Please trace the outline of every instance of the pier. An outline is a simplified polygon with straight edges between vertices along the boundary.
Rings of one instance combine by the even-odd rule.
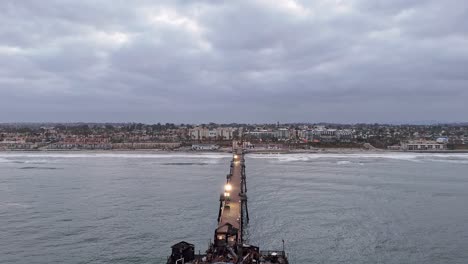
[[[220,195],[219,202],[219,209],[217,221],[217,226],[214,233],[213,240],[205,254],[195,254],[195,245],[182,241],[172,246],[172,253],[167,262],[169,264],[191,263],[196,264],[221,263],[241,263],[245,264],[258,263],[271,264],[275,263],[284,264],[288,263],[287,256],[284,250],[284,240],[282,250],[275,250],[261,251],[258,246],[249,245],[244,236],[245,229],[248,229],[249,215],[247,201],[247,183],[245,159],[244,157],[245,153],[241,142],[233,142],[233,157],[230,163],[230,170],[226,177],[226,182],[224,186],[224,192]]]
[[[215,248],[219,251],[221,251],[225,248],[229,249],[229,248],[233,249],[244,243],[243,234],[243,228],[248,222],[247,195],[244,154],[241,149],[237,149],[234,153],[230,168],[230,172],[226,178],[226,183],[224,187],[224,192],[220,197],[220,204],[218,220],[218,226],[215,232],[214,243]]]

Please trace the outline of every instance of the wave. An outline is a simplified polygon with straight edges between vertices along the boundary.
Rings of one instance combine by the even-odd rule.
[[[36,160],[26,160],[22,163],[33,164],[41,164],[50,163],[50,158],[49,160],[47,159],[38,159]]]
[[[10,159],[0,158],[0,163],[10,163],[27,164],[41,164],[50,163],[51,160],[49,159],[40,159],[26,160]]]
[[[351,161],[345,161],[347,160],[343,161],[339,161],[335,162],[339,165],[342,165],[351,164]]]
[[[468,164],[468,160],[458,160],[442,159],[428,159],[425,161],[432,162],[439,162],[443,163],[460,164]]]
[[[3,160],[7,160],[8,163],[12,161],[4,158],[124,158],[129,159],[133,158],[137,159],[148,158],[146,159],[169,158],[192,158],[215,159],[221,159],[231,157],[231,154],[225,153],[200,153],[198,154],[186,153],[134,153],[136,154],[130,153],[9,153],[5,154],[0,154],[0,163],[2,159]],[[38,161],[43,163],[43,159]]]
[[[208,165],[211,163],[197,162],[173,162],[171,163],[162,163],[162,165],[166,165],[183,166],[200,165]]]
[[[421,153],[354,153],[346,154],[324,153],[302,153],[300,154],[260,154],[250,155],[249,158],[258,159],[264,159],[275,160],[281,162],[293,162],[310,161],[322,159],[324,160],[331,159],[345,159],[349,161],[351,159],[383,159],[398,160],[414,162],[420,162],[436,160],[439,161],[448,161],[456,163],[463,163],[468,162],[468,153],[452,154],[443,154]]]
[[[2,203],[0,201],[0,209],[1,207],[5,207],[22,208],[26,208],[31,207],[27,204],[19,203],[10,202],[6,202]]]
[[[48,170],[55,170],[59,168],[51,167],[38,167],[32,166],[28,166],[26,167],[22,167],[18,169],[28,170],[31,169]]]
[[[431,162],[431,161],[463,164],[468,163],[468,153],[454,153],[450,154],[430,153],[352,153],[348,154],[336,153],[298,153],[296,154],[256,154],[248,155],[248,159],[264,159],[282,162],[305,162],[317,160],[331,160],[342,159],[352,163],[352,160],[373,159],[381,159],[398,160],[414,162]],[[51,163],[51,159],[96,158],[110,158],[133,159],[183,159],[204,159],[203,163],[218,163],[220,159],[228,158],[232,157],[230,153],[140,153],[81,153],[46,153],[42,152],[36,153],[29,153],[0,153],[0,163],[17,163],[40,164]],[[339,164],[346,164],[342,162],[335,161]]]

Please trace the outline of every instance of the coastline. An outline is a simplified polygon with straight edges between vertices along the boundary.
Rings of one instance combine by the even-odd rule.
[[[248,154],[304,154],[356,154],[363,153],[367,154],[372,153],[372,154],[383,153],[424,153],[445,154],[468,153],[468,150],[451,150],[429,151],[404,151],[380,149],[349,148],[348,148],[320,148],[316,149],[263,149],[247,150]],[[196,151],[189,149],[178,149],[174,150],[156,149],[77,149],[0,149],[0,153],[19,153],[23,152],[34,153],[77,153],[81,152],[92,153],[142,153],[155,154],[178,153],[204,154],[211,153],[209,154],[218,153],[231,153],[231,148],[223,148],[218,150],[211,150]]]

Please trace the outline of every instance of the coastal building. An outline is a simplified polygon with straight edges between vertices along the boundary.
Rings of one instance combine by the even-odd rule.
[[[263,129],[257,129],[253,131],[250,131],[246,132],[246,135],[248,135],[254,138],[264,139],[269,138],[274,138],[278,135],[277,134],[275,131]]]
[[[354,135],[353,131],[349,130],[326,129],[320,127],[315,129],[309,130],[304,134],[306,134],[306,138],[308,141],[325,142],[350,142],[354,139]]]
[[[195,140],[201,140],[212,139],[216,138],[216,134],[217,134],[216,130],[210,130],[209,128],[203,127],[195,127],[194,129],[190,129],[189,132],[190,139]]]
[[[166,142],[136,142],[134,143],[115,143],[111,144],[111,148],[114,149],[157,149],[170,150],[178,148],[181,146],[181,143],[174,142],[174,143],[170,142],[164,143]]]
[[[328,129],[324,130],[321,130],[317,131],[316,135],[318,135],[321,142],[336,142],[338,138],[337,130],[335,129]]]
[[[447,144],[449,141],[450,140],[446,137],[440,137],[436,139],[436,142],[439,143]]]
[[[337,133],[337,137],[340,142],[345,142],[349,143],[350,142],[354,139],[354,135],[353,131],[349,130],[339,130]]]
[[[248,131],[244,134],[249,136],[252,138],[268,140],[269,139],[276,139],[280,141],[284,141],[289,140],[292,136],[296,136],[294,130],[290,130],[289,128],[279,128],[271,129],[255,128],[257,129],[250,131]]]
[[[388,146],[387,149],[390,150],[395,150],[396,151],[401,150],[401,146],[399,145],[391,145],[393,146]]]
[[[221,127],[212,129],[205,127],[196,127],[194,128],[189,130],[189,138],[193,140],[232,140],[233,138],[233,133],[235,129],[228,127]]]
[[[235,130],[235,129],[230,127],[224,128],[226,127],[221,127],[216,129],[217,133],[217,137],[218,139],[227,140],[232,140],[233,138],[233,134]]]
[[[107,150],[112,149],[112,144],[108,143],[52,143],[47,145],[46,144],[46,149],[55,150],[76,150],[80,149],[89,150]]]
[[[6,140],[0,141],[0,149],[4,150],[9,149],[33,149],[37,147],[37,144],[31,143],[32,142],[27,142],[23,139],[14,139],[12,140]]]
[[[275,130],[276,134],[275,132],[275,137],[280,140],[285,140],[289,139],[290,135],[290,132],[288,128],[279,128],[276,132]]]
[[[193,150],[200,151],[215,150],[219,149],[219,147],[218,145],[210,144],[195,144],[190,148]]]
[[[416,140],[414,141],[410,141],[406,143],[402,143],[401,148],[402,150],[411,151],[425,151],[442,150],[446,150],[447,148],[447,144],[443,143],[439,143],[436,141]]]
[[[304,129],[298,130],[297,133],[298,138],[306,141],[307,143],[308,136],[308,132],[309,130],[305,128]]]

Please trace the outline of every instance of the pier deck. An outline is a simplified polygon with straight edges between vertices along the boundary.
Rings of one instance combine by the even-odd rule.
[[[183,241],[172,246],[172,254],[168,259],[167,264],[188,263],[198,264],[225,263],[235,264],[239,263],[248,264],[260,263],[267,264],[287,264],[288,262],[284,249],[275,251],[260,251],[258,247],[246,244],[243,235],[243,228],[246,227],[249,219],[248,215],[247,200],[247,190],[245,168],[244,151],[236,141],[233,145],[233,158],[231,162],[230,171],[226,178],[226,184],[224,189],[224,193],[220,195],[220,204],[218,216],[218,224],[214,234],[214,242],[210,246],[204,255],[195,255],[194,245]]]
[[[233,227],[237,229],[238,236],[238,243],[242,243],[241,239],[242,237],[242,227],[241,223],[242,219],[242,212],[241,195],[242,175],[243,155],[241,152],[235,154],[232,161],[232,173],[230,179],[228,179],[227,184],[230,184],[231,188],[229,196],[229,201],[225,201],[218,224],[218,228],[221,228],[227,224],[229,224]]]

